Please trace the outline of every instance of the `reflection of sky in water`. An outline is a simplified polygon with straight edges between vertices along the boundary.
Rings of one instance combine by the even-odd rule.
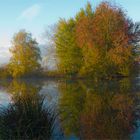
[[[40,94],[42,94],[46,96],[46,98],[45,103],[49,106],[53,106],[57,105],[59,96],[58,87],[57,83],[53,82],[49,82],[48,84],[47,82],[45,83],[44,84],[41,90],[40,89]]]
[[[140,121],[137,121],[138,125],[139,128],[138,128],[134,134],[132,134],[132,140],[140,140]]]
[[[11,101],[11,97],[9,93],[8,95],[8,93],[4,91],[0,91],[0,105],[5,106],[7,106]]]

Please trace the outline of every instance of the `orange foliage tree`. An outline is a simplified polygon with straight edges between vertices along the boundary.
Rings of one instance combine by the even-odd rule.
[[[140,26],[138,23],[137,25],[132,22],[127,16],[125,12],[119,7],[113,5],[107,2],[103,2],[96,8],[94,12],[90,3],[88,3],[86,9],[81,9],[81,10],[76,16],[73,20],[75,21],[75,26],[73,26],[74,31],[75,29],[75,35],[74,33],[76,47],[78,47],[82,50],[79,52],[83,54],[81,54],[82,63],[78,70],[80,75],[87,75],[95,77],[111,77],[115,75],[119,75],[128,76],[131,72],[133,67],[136,47],[138,43],[140,40]],[[76,60],[76,56],[74,56],[73,60]],[[71,51],[69,48],[68,52]],[[62,42],[59,43],[62,44]],[[56,48],[58,48],[57,45]]]
[[[121,8],[114,6],[113,7],[110,3],[104,2],[103,1],[96,9],[93,16],[84,16],[80,18],[77,24],[76,31],[77,29],[77,41],[79,45],[84,50],[84,64],[82,69],[82,73],[89,74],[89,66],[92,73],[103,76],[110,76],[118,74],[125,75],[129,75],[132,69],[133,64],[134,60],[134,52],[135,46],[139,40],[140,31],[138,25],[136,28],[132,21],[128,19],[126,15],[122,10]],[[89,53],[91,54],[91,50],[92,52],[92,57]],[[89,61],[93,59],[95,61]]]

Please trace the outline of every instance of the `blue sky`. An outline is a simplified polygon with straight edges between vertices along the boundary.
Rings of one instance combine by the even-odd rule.
[[[91,2],[94,8],[103,0],[4,0],[0,0],[0,20],[1,18],[0,25],[0,63],[1,61],[5,61],[9,58],[9,54],[8,50],[11,45],[11,40],[13,35],[21,29],[25,29],[33,34],[33,35],[37,40],[39,43],[43,43],[43,40],[42,35],[49,25],[52,25],[56,23],[59,19],[60,18],[66,18],[66,19],[73,16],[78,12],[80,8],[84,7],[87,2],[87,1]],[[140,0],[113,0],[113,2],[116,3],[124,8],[127,12],[128,16],[132,18],[135,21],[140,21]]]

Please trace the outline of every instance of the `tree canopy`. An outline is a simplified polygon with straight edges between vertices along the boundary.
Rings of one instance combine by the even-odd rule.
[[[8,68],[10,72],[13,77],[20,77],[26,75],[28,75],[37,71],[40,69],[40,65],[39,60],[41,59],[40,52],[39,47],[38,49],[38,44],[35,39],[33,39],[31,34],[23,30],[21,30],[16,34],[14,35],[12,43],[13,45],[10,49],[12,56],[10,60],[10,64],[9,62]]]
[[[72,19],[71,19],[68,21],[61,19],[59,22],[58,27],[56,31],[55,38],[56,51],[58,60],[58,67],[60,71],[64,74],[66,73],[69,74],[73,74],[78,72],[81,66],[82,59],[81,50],[77,45],[76,40],[76,38],[75,33],[76,35],[75,24],[76,24],[74,20]]]
[[[84,10],[82,8],[78,14],[75,17],[68,20],[61,19],[58,23],[54,41],[56,46],[57,51],[56,51],[58,59],[59,70],[67,73],[97,77],[107,77],[117,75],[121,75],[125,76],[130,75],[134,65],[135,55],[135,51],[137,44],[140,40],[140,25],[135,23],[127,17],[126,13],[119,7],[111,4],[107,2],[103,2],[93,11],[92,6],[89,2]]]

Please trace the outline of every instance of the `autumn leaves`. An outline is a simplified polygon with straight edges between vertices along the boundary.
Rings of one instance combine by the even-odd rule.
[[[60,71],[66,74],[78,75],[82,76],[103,77],[111,77],[115,75],[121,75],[126,76],[130,75],[134,61],[134,50],[138,40],[132,43],[132,39],[136,38],[140,35],[140,31],[138,28],[135,33],[133,31],[135,27],[134,23],[130,20],[128,18],[121,8],[114,6],[107,2],[103,2],[93,11],[92,7],[90,3],[88,3],[85,9],[81,9],[81,11],[77,14],[75,18],[72,18],[68,20],[60,20],[58,24],[57,29],[55,36],[55,41],[58,59],[60,60],[58,65]]]

